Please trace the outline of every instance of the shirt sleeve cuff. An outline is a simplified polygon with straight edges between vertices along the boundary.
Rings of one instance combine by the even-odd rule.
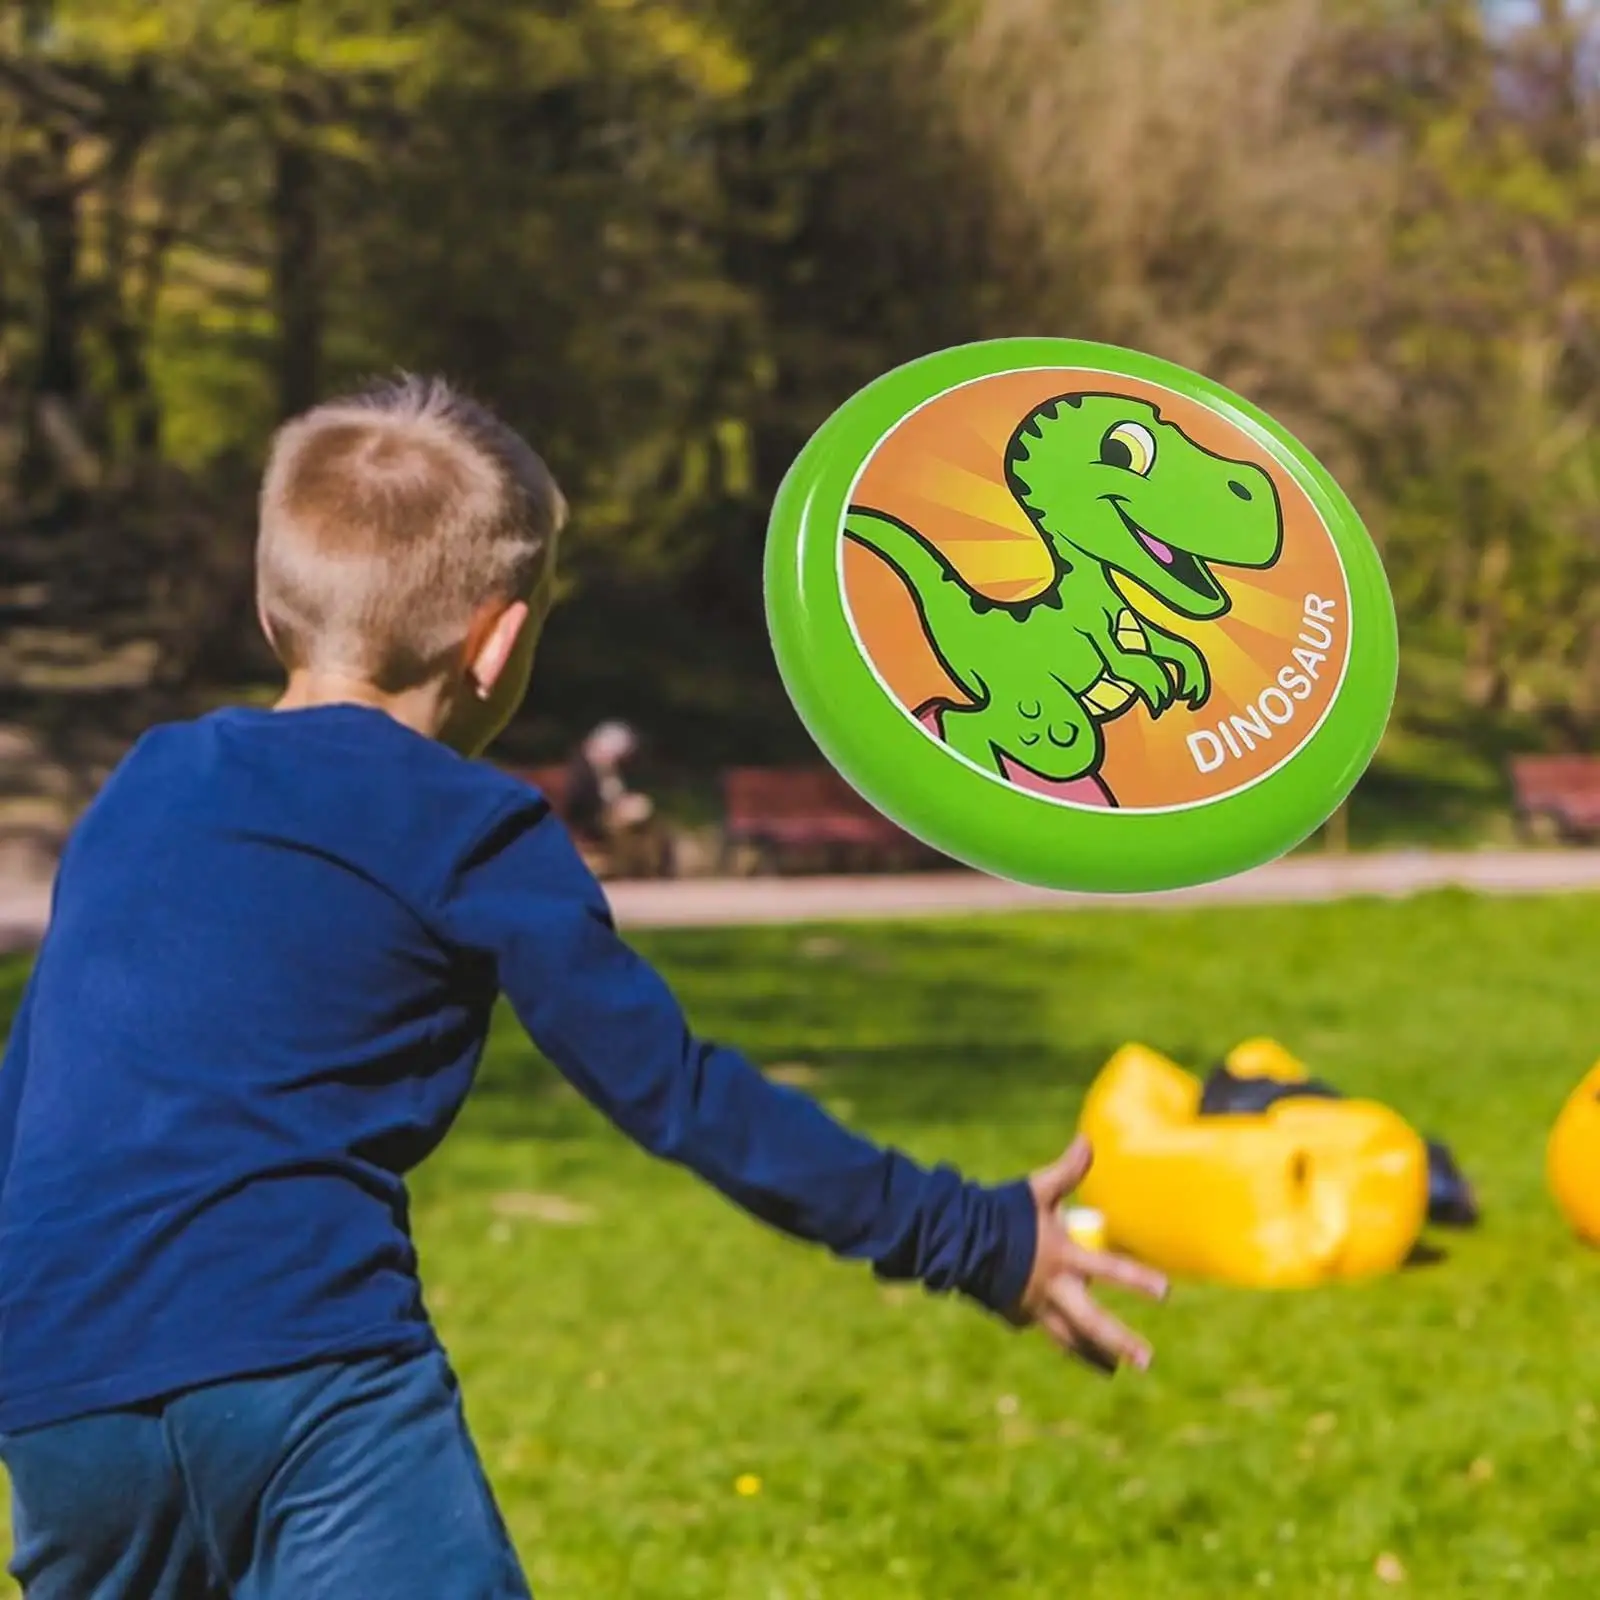
[[[1000,1245],[986,1282],[974,1285],[970,1293],[989,1309],[1003,1315],[1014,1309],[1021,1299],[1032,1271],[1037,1245],[1037,1210],[1031,1186],[1026,1180],[1018,1180],[990,1190]]]

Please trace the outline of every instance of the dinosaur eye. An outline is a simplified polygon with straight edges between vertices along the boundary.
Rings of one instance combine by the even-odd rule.
[[[1141,476],[1147,476],[1153,466],[1156,455],[1156,443],[1150,431],[1137,422],[1122,422],[1109,429],[1100,443],[1100,463],[1135,472]]]

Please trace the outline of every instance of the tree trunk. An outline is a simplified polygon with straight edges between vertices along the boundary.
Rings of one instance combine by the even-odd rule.
[[[108,161],[104,192],[104,265],[101,291],[106,346],[109,356],[115,443],[125,454],[128,481],[138,490],[147,487],[158,464],[161,439],[161,413],[147,359],[150,319],[141,320],[129,240],[137,170],[150,128],[147,103],[149,83],[147,70],[130,82],[130,117]]]
[[[274,231],[274,300],[278,326],[277,407],[281,420],[304,411],[319,398],[322,333],[322,293],[317,206],[317,159],[309,141],[310,111],[303,97],[291,93],[285,107],[286,123],[275,142],[271,214]]]
[[[1481,710],[1502,710],[1506,699],[1507,679],[1504,651],[1504,593],[1511,569],[1512,551],[1508,537],[1499,531],[1490,536],[1480,558],[1474,609],[1467,636],[1465,695],[1470,705]]]
[[[1540,30],[1539,47],[1544,119],[1541,142],[1545,158],[1557,172],[1572,173],[1586,159],[1587,145],[1581,87],[1584,71],[1578,34],[1578,25],[1567,0],[1540,0]]]
[[[54,129],[44,139],[45,156],[30,207],[38,244],[40,313],[38,350],[18,478],[24,497],[60,514],[77,494],[51,442],[50,418],[65,416],[73,427],[80,425],[83,377],[80,343],[82,309],[79,279],[80,235],[78,196],[70,180],[70,136]]]
[[[1350,847],[1349,820],[1349,800],[1347,799],[1332,815],[1324,826],[1323,834],[1325,847],[1328,853],[1340,855],[1348,854]]]

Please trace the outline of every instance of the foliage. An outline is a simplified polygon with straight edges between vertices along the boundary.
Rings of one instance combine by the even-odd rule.
[[[1592,738],[1600,723],[1600,348],[1600,8],[1546,4],[1541,16],[1491,31],[1476,4],[1313,3],[1309,0],[1193,0],[1182,27],[1159,0],[1056,6],[1041,0],[987,0],[974,35],[951,59],[965,126],[1003,175],[1013,223],[1005,268],[1016,285],[1004,327],[1037,322],[1147,348],[1208,371],[1258,400],[1311,440],[1356,494],[1381,539],[1402,614],[1407,659],[1401,722],[1520,714],[1556,737]]]
[[[265,668],[247,645],[250,484],[271,424],[318,394],[395,365],[449,370],[535,437],[572,493],[586,632],[629,633],[631,694],[678,706],[741,703],[738,738],[755,740],[778,711],[758,605],[764,514],[782,473],[812,427],[853,388],[900,360],[961,339],[1026,329],[1104,337],[1170,355],[1234,384],[1304,433],[1354,491],[1384,546],[1403,613],[1407,667],[1397,739],[1442,737],[1467,750],[1591,740],[1600,724],[1600,9],[1589,0],[1487,7],[1465,0],[825,0],[465,0],[445,8],[391,0],[25,0],[0,12],[0,510],[10,529],[0,578],[44,582],[56,611],[155,637],[169,684],[232,684]],[[576,702],[619,692],[608,659],[552,635]]]

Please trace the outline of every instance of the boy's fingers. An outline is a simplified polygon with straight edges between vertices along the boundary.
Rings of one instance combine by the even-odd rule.
[[[1080,1133],[1072,1141],[1059,1159],[1035,1175],[1033,1185],[1037,1198],[1046,1206],[1055,1207],[1081,1184],[1092,1166],[1092,1149],[1087,1138]]]
[[[1150,1346],[1113,1316],[1095,1303],[1082,1279],[1069,1274],[1052,1282],[1050,1293],[1052,1302],[1066,1317],[1080,1337],[1120,1360],[1126,1360],[1141,1371],[1149,1367],[1152,1356]]]
[[[1115,1373],[1118,1364],[1114,1356],[1095,1346],[1077,1333],[1065,1315],[1056,1307],[1048,1307],[1041,1317],[1041,1325],[1063,1352],[1095,1370],[1108,1375]]]
[[[1114,1284],[1158,1301],[1165,1299],[1168,1291],[1168,1281],[1162,1273],[1141,1263],[1111,1253],[1091,1250],[1074,1246],[1073,1270],[1089,1280]]]

